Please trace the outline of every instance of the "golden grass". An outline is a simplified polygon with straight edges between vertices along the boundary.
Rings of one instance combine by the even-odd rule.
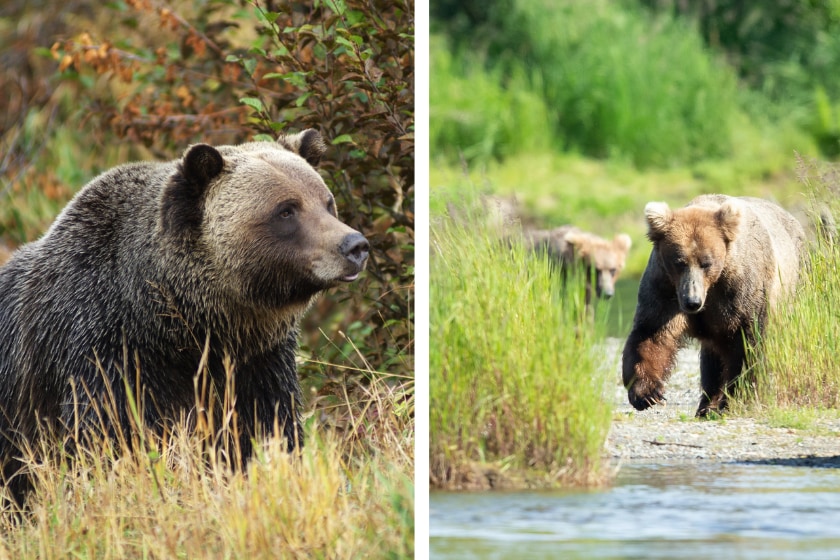
[[[133,447],[108,440],[76,450],[73,460],[66,456],[54,461],[28,461],[36,485],[23,512],[9,506],[0,513],[3,535],[0,545],[0,558],[350,558],[411,557],[414,549],[413,414],[413,382],[396,380],[365,372],[374,381],[354,389],[339,411],[312,410],[307,425],[307,445],[297,453],[288,453],[286,443],[279,437],[268,438],[242,472],[231,469],[220,454],[206,452],[207,434],[177,426],[162,437],[143,431],[144,443],[135,435]],[[346,414],[349,429],[325,428],[314,419],[324,415]],[[37,456],[58,455],[45,438]]]

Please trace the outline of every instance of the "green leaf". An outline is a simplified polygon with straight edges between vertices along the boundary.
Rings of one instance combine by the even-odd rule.
[[[275,140],[273,137],[267,134],[258,134],[254,136],[253,140],[256,141],[263,141],[274,142]]]
[[[343,134],[333,139],[331,143],[334,145],[336,145],[344,143],[354,143],[351,136],[348,134]]]
[[[295,100],[295,103],[296,107],[301,107],[311,95],[311,92],[305,92],[299,97]]]
[[[335,37],[335,41],[340,44],[346,46],[352,53],[355,49],[355,45],[349,40],[343,37]]]
[[[261,100],[257,98],[249,97],[244,97],[239,100],[242,104],[249,106],[259,112],[264,112],[264,106]]]
[[[255,59],[244,59],[242,63],[249,75],[253,75],[257,62]]]
[[[330,10],[337,14],[342,15],[346,10],[346,3],[342,0],[325,0],[325,4],[327,5]]]

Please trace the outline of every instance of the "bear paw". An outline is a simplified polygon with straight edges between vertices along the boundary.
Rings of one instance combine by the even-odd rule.
[[[660,382],[644,382],[636,380],[628,389],[628,398],[631,405],[637,410],[641,411],[657,404],[665,404],[666,400],[664,396],[664,384]]]

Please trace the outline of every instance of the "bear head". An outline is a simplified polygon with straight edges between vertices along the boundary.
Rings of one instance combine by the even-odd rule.
[[[726,199],[719,207],[689,206],[673,211],[664,202],[651,202],[646,205],[645,213],[648,224],[648,237],[652,241],[660,263],[675,289],[680,309],[687,314],[697,313],[703,309],[708,291],[719,279],[724,270],[730,245],[736,238],[742,218],[741,206],[736,199]]]
[[[206,144],[193,145],[187,149],[162,194],[160,226],[173,245],[190,254],[191,262],[200,261],[212,276],[212,282],[223,290],[226,300],[253,307],[274,309],[307,304],[315,294],[334,285],[356,279],[368,259],[369,244],[365,236],[338,220],[334,197],[315,168],[325,150],[320,134],[311,128],[297,134],[283,136],[276,142],[252,142],[236,146],[213,147]]]
[[[572,247],[575,256],[585,265],[588,279],[594,277],[597,297],[610,298],[615,294],[615,283],[621,271],[625,267],[626,258],[632,243],[630,237],[625,234],[618,234],[611,240],[607,240],[592,234],[578,230],[572,230],[564,235],[565,242]]]

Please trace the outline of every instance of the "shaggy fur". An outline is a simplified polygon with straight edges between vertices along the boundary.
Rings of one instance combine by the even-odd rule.
[[[325,149],[318,131],[308,130],[279,140],[213,148],[203,143],[189,147],[181,160],[164,163],[137,163],[120,166],[100,175],[77,194],[42,238],[20,248],[0,271],[0,455],[7,479],[19,469],[15,456],[36,437],[39,421],[61,436],[81,426],[81,433],[96,432],[101,423],[97,409],[113,399],[118,417],[104,419],[110,436],[129,427],[128,388],[144,405],[145,425],[158,428],[191,412],[196,402],[195,379],[205,364],[212,394],[235,401],[240,448],[246,458],[261,428],[280,426],[291,447],[302,440],[298,415],[301,397],[295,362],[298,322],[318,292],[356,278],[368,257],[368,243],[362,235],[337,219],[334,198],[314,168]],[[226,360],[233,364],[235,393],[227,395]]]
[[[664,203],[649,203],[645,209],[653,250],[641,281],[633,327],[623,352],[623,377],[630,403],[639,411],[664,401],[664,386],[671,373],[677,351],[688,336],[699,340],[702,395],[697,411],[698,416],[726,408],[728,392],[743,369],[745,358],[745,343],[754,344],[766,321],[768,309],[796,286],[805,254],[805,236],[802,226],[788,213],[776,205],[761,199],[706,195],[695,199],[686,207],[673,211]]]

